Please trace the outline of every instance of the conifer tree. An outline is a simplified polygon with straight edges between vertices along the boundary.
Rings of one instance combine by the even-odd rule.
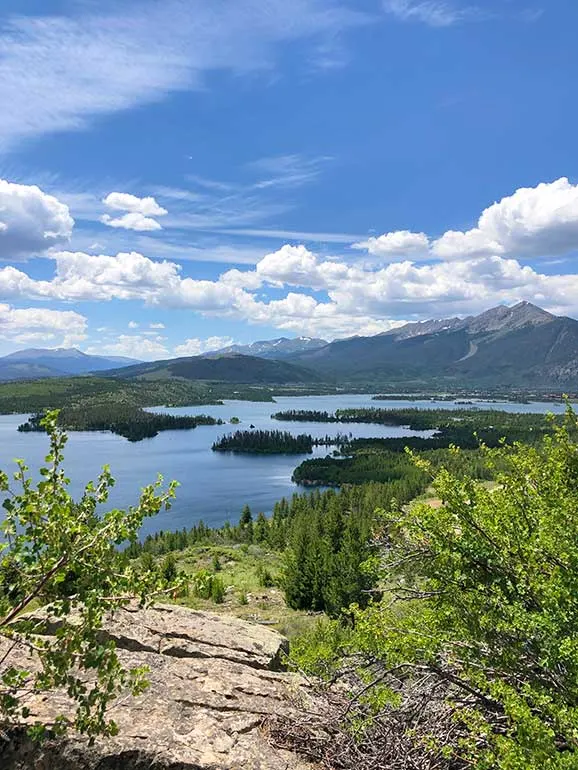
[[[263,543],[267,541],[269,533],[269,523],[263,512],[260,512],[257,517],[254,527],[253,539],[257,543]]]
[[[239,521],[239,529],[243,540],[250,543],[253,541],[253,518],[251,510],[249,506],[245,505],[242,511]]]

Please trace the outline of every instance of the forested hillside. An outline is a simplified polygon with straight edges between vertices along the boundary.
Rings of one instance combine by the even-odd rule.
[[[274,384],[313,383],[321,381],[320,377],[308,368],[296,364],[239,354],[228,354],[210,357],[199,356],[173,359],[126,367],[106,374],[126,378],[169,379],[176,378],[187,380],[212,381],[221,383],[258,384]]]

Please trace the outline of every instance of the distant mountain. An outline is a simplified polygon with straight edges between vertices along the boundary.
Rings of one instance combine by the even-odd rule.
[[[244,384],[291,384],[316,382],[394,384],[400,386],[450,388],[457,386],[539,388],[578,391],[578,320],[555,316],[528,302],[522,302],[512,307],[499,306],[474,316],[411,323],[372,337],[353,337],[328,343],[320,339],[304,338],[262,341],[245,346],[235,346],[209,355],[140,363],[121,357],[90,356],[74,349],[26,350],[0,358],[0,380],[28,379],[100,372],[116,377],[157,379],[178,378]],[[251,350],[251,356],[241,352]]]
[[[271,384],[304,383],[320,381],[318,375],[302,366],[280,361],[232,353],[215,356],[209,358],[202,356],[180,358],[141,364],[114,370],[109,374],[125,378],[139,377],[151,379],[163,379],[182,378],[192,380],[204,380],[244,384]]]
[[[282,359],[295,354],[308,351],[316,350],[327,345],[327,341],[320,339],[305,337],[300,337],[292,339],[284,337],[271,340],[258,341],[245,345],[236,344],[211,353],[204,354],[205,359],[225,354],[238,354],[271,359]]]
[[[140,362],[130,358],[114,356],[107,357],[86,354],[74,348],[68,348],[46,349],[42,348],[17,351],[0,358],[0,381],[4,381],[20,379],[35,379],[47,377],[56,377],[85,374],[134,364]]]
[[[321,349],[292,356],[290,361],[311,368],[325,378],[363,382],[413,382],[491,386],[567,387],[578,391],[578,320],[555,316],[528,302],[522,302],[512,307],[499,306],[474,317],[442,319],[409,324],[373,337],[356,337],[331,343]]]

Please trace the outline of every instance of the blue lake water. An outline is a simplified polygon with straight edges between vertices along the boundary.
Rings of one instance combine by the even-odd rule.
[[[285,455],[257,456],[212,452],[211,445],[218,437],[238,429],[248,429],[251,424],[260,429],[280,429],[319,437],[349,432],[355,437],[384,437],[424,435],[404,428],[361,424],[284,423],[270,419],[274,412],[290,409],[322,410],[332,412],[340,408],[465,408],[451,402],[425,401],[371,401],[371,395],[340,395],[335,396],[279,397],[275,403],[263,403],[230,401],[221,406],[186,407],[162,410],[174,414],[206,414],[229,421],[234,415],[241,420],[240,425],[202,426],[190,431],[166,431],[151,439],[133,443],[109,433],[77,432],[70,434],[66,451],[65,470],[72,480],[71,491],[78,496],[86,482],[97,476],[99,469],[108,463],[117,482],[109,501],[112,506],[125,507],[135,502],[141,487],[154,480],[159,472],[167,481],[175,479],[181,483],[172,509],[146,522],[142,533],[187,527],[202,519],[209,525],[219,526],[227,520],[236,521],[243,506],[248,503],[253,511],[269,513],[277,500],[304,490],[290,481],[293,470],[304,459],[314,456],[325,456],[330,450],[326,447],[318,447],[312,455]],[[27,418],[23,415],[0,415],[0,468],[8,471],[17,457],[25,459],[34,473],[40,466],[48,447],[45,434],[17,433],[17,426]],[[561,412],[564,405],[544,403],[520,404],[479,402],[474,406],[516,412]]]

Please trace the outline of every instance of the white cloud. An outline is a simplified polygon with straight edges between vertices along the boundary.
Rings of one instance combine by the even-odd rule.
[[[342,310],[336,302],[319,302],[309,295],[291,292],[283,299],[266,302],[258,301],[251,295],[245,297],[239,308],[239,315],[251,323],[264,325],[309,336],[328,339],[348,337],[359,334],[367,335],[378,334],[399,324],[395,321],[367,316],[360,307],[354,312]]]
[[[281,43],[301,39],[318,43],[320,39],[333,38],[341,31],[367,21],[366,16],[351,11],[330,0],[267,0],[257,3],[252,0],[222,0],[217,3],[200,0],[166,0],[160,3],[149,0],[126,0],[122,3],[73,4],[72,15],[15,16],[5,24],[0,35],[0,105],[10,105],[10,110],[3,112],[0,128],[0,149],[6,149],[19,140],[56,131],[83,129],[93,117],[153,103],[173,92],[202,88],[205,73],[221,70],[243,73],[270,66]]]
[[[377,237],[371,237],[364,241],[352,244],[354,249],[366,249],[370,255],[387,258],[393,258],[403,256],[416,259],[429,256],[429,237],[423,233],[416,233],[405,230],[388,233]]]
[[[443,258],[457,258],[496,254],[504,256],[544,257],[565,254],[578,249],[578,185],[571,184],[567,178],[561,178],[551,183],[542,183],[533,188],[520,188],[513,194],[487,208],[480,217],[477,227],[465,232],[449,231],[433,244],[433,255]]]
[[[131,335],[121,334],[113,341],[108,342],[104,341],[97,345],[93,345],[86,348],[86,352],[90,354],[122,356],[144,360],[153,360],[171,357],[170,353],[166,346],[166,341],[164,337],[156,336],[152,338],[144,335]]]
[[[112,210],[128,212],[118,217],[111,217],[108,213],[101,216],[100,221],[107,226],[142,232],[160,230],[162,226],[152,216],[165,216],[169,212],[159,205],[154,197],[148,197],[140,198],[131,194],[118,192],[111,192],[103,199],[103,203]]]
[[[146,217],[139,213],[128,213],[119,217],[113,218],[107,214],[102,215],[100,222],[110,227],[144,232],[160,230],[162,229],[161,225],[154,219]]]
[[[149,327],[150,329],[155,330],[161,330],[165,329],[165,324],[164,324],[160,322],[158,323],[151,323]]]
[[[365,237],[359,234],[343,233],[312,232],[272,229],[253,229],[249,228],[237,229],[229,229],[219,231],[231,235],[238,235],[246,237],[279,240],[305,241],[315,243],[351,244],[352,242],[361,240]]]
[[[220,276],[220,282],[233,287],[251,290],[259,289],[262,285],[263,281],[261,277],[255,272],[249,271],[241,271],[237,269],[232,269],[227,271]]]
[[[202,312],[224,311],[234,306],[237,299],[243,294],[243,290],[218,281],[198,280],[180,277],[180,266],[174,263],[154,261],[135,252],[96,256],[80,252],[58,252],[51,255],[56,264],[56,273],[51,281],[35,280],[13,266],[8,266],[0,270],[0,293],[8,297],[21,297],[70,301],[138,300],[148,304],[169,307],[195,308]]]
[[[276,252],[267,255],[256,265],[256,272],[259,277],[271,284],[281,286],[286,284],[296,286],[303,286],[315,289],[322,289],[347,278],[350,269],[342,263],[335,261],[328,261],[320,262],[314,253],[303,246],[284,245]]]
[[[148,300],[155,296],[159,291],[175,289],[182,283],[179,275],[180,267],[174,263],[154,261],[134,252],[119,254],[115,256],[99,255],[88,255],[81,252],[60,252],[54,255],[57,267],[56,276],[51,286],[57,297],[64,299],[139,299]]]
[[[136,322],[131,320],[130,322],[129,320],[128,327],[130,329],[137,329],[139,326],[140,325]]]
[[[156,308],[180,308],[209,317],[220,317],[325,338],[377,333],[389,329],[400,320],[476,313],[494,304],[530,300],[556,313],[578,314],[578,274],[546,271],[524,263],[521,258],[565,254],[578,248],[578,187],[565,179],[518,191],[485,210],[474,229],[462,232],[450,231],[436,241],[430,241],[425,233],[394,232],[356,244],[380,258],[366,263],[322,256],[301,245],[286,245],[260,258],[254,269],[225,271],[217,280],[201,280],[183,276],[181,267],[174,262],[153,260],[137,252],[119,252],[116,256],[64,251],[50,253],[56,268],[51,280],[37,280],[11,265],[0,270],[0,294],[7,298],[68,301],[135,301]],[[155,333],[162,327],[152,324],[138,335],[126,335],[114,344],[145,346],[139,356],[168,355],[166,340]],[[194,337],[178,347],[190,354],[203,352],[205,342]],[[274,299],[268,299],[271,287],[275,288]],[[407,257],[396,262],[395,254]]]
[[[485,209],[480,216],[476,227],[466,231],[449,230],[436,240],[429,240],[427,234],[404,231],[389,233],[354,244],[354,248],[364,248],[371,254],[378,256],[398,255],[413,259],[427,257],[448,260],[476,259],[493,255],[516,258],[542,258],[567,254],[578,249],[578,185],[571,184],[567,178],[562,178],[550,183],[542,183],[532,188],[522,188]]]
[[[256,189],[287,187],[297,187],[309,183],[319,176],[322,165],[330,159],[328,157],[308,158],[293,154],[263,158],[248,165],[248,168],[264,176],[253,185]]]
[[[110,192],[102,201],[107,207],[117,211],[123,211],[140,214],[144,216],[161,216],[165,215],[169,212],[159,205],[155,198],[151,196],[140,198],[131,194],[118,192]]]
[[[419,265],[408,261],[390,263],[384,267],[353,266],[320,257],[302,247],[285,246],[274,254],[265,256],[254,272],[243,273],[245,286],[252,286],[254,277],[277,286],[285,285],[326,292],[327,299],[320,299],[292,289],[284,298],[267,301],[239,285],[239,276],[231,283],[230,271],[215,281],[182,278],[178,265],[168,262],[156,262],[136,253],[121,253],[115,256],[99,256],[66,252],[55,254],[56,273],[52,281],[37,281],[12,266],[0,269],[0,291],[6,296],[70,301],[131,300],[158,307],[187,309],[202,315],[241,320],[313,336],[335,337],[377,333],[391,328],[399,318],[436,317],[477,312],[493,304],[527,299],[556,312],[578,313],[578,275],[548,275],[518,261],[497,256],[481,257]],[[151,357],[167,347],[162,339],[154,339],[143,345]],[[136,345],[139,339],[152,336],[147,332],[136,337],[123,336],[122,345]],[[127,354],[125,346],[122,354],[144,356],[144,352]]]
[[[474,7],[458,7],[443,0],[383,0],[383,7],[385,12],[404,22],[420,22],[432,27],[448,27],[465,20],[481,16],[479,9]]]
[[[174,354],[180,357],[197,356],[209,352],[218,350],[234,344],[233,338],[227,337],[212,336],[206,339],[190,338],[174,348]]]
[[[53,246],[64,244],[70,239],[74,223],[67,206],[54,197],[45,193],[37,186],[15,184],[0,178],[0,259],[16,259],[41,254]]]
[[[7,304],[0,304],[0,335],[3,347],[37,344],[43,346],[71,346],[83,340],[86,336],[87,318],[74,311],[59,311],[43,308],[14,308]]]

